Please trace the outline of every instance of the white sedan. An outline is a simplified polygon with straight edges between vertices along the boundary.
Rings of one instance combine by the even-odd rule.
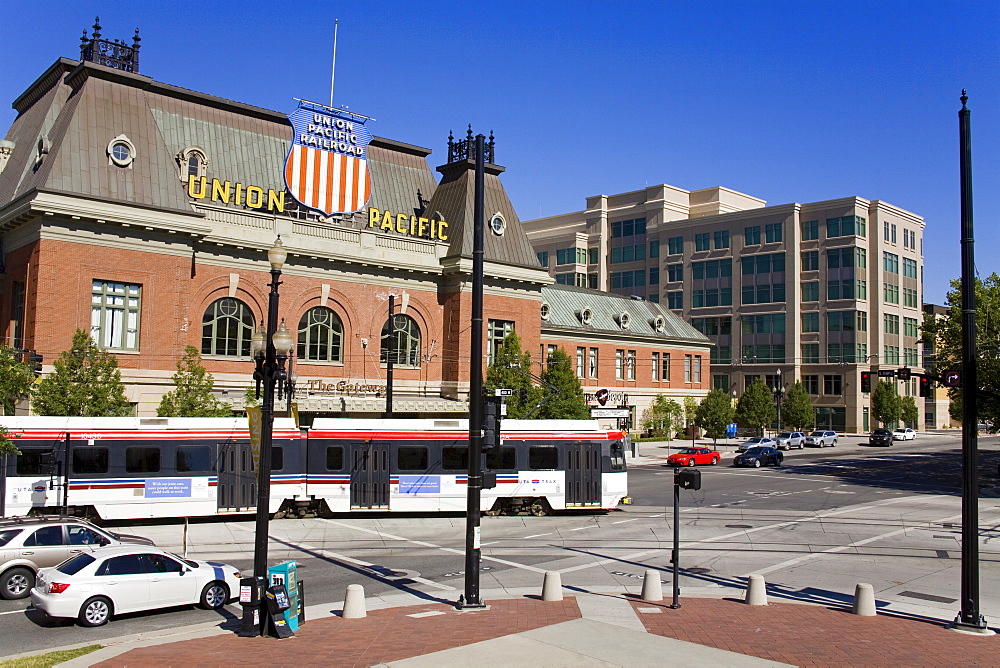
[[[911,428],[900,428],[894,430],[892,436],[892,440],[914,440],[916,432]]]
[[[240,572],[235,568],[224,564],[185,559],[151,546],[133,545],[108,547],[77,555],[52,568],[41,569],[30,595],[33,606],[54,618],[77,618],[81,625],[94,627],[105,624],[112,615],[198,603],[205,609],[222,608],[239,589]]]

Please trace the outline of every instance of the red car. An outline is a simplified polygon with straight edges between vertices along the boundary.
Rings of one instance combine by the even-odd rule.
[[[688,447],[668,457],[668,464],[674,466],[692,466],[706,464],[715,465],[722,459],[720,453],[709,448],[705,447]]]

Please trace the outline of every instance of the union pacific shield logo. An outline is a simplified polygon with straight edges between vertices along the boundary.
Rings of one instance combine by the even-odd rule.
[[[289,116],[294,132],[293,142],[285,163],[285,183],[292,196],[303,205],[329,215],[336,213],[352,213],[362,209],[369,199],[371,190],[366,151],[372,135],[365,125],[366,118],[306,101],[300,101],[298,109]]]

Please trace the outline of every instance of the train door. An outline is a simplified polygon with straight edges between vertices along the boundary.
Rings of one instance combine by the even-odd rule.
[[[597,442],[583,441],[569,444],[566,449],[566,467],[565,471],[566,493],[566,507],[575,506],[601,505],[601,445]]]
[[[218,475],[218,490],[217,505],[219,510],[239,512],[254,509],[256,504],[256,477],[251,454],[251,448],[248,441],[230,441],[219,444]]]
[[[355,442],[351,448],[351,479],[350,486],[351,508],[366,509],[389,508],[389,442]]]

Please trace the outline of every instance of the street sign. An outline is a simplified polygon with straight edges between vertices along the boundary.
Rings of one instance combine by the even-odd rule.
[[[495,396],[501,397],[505,397],[512,396],[515,390],[508,388],[499,388],[495,390]]]
[[[898,370],[896,374],[898,379],[902,381],[906,381],[910,380],[911,376],[911,369],[907,367],[903,367]]]
[[[877,373],[878,377],[885,377],[890,378],[895,377],[896,373],[895,370],[890,369],[888,370],[884,370],[880,369]]]
[[[609,391],[606,389],[600,389],[595,392],[595,397],[602,407],[604,406],[608,400],[609,396]]]
[[[961,371],[948,370],[943,375],[943,384],[948,387],[961,387],[962,383],[962,376]]]
[[[630,408],[609,408],[591,407],[590,412],[592,418],[626,418],[630,417]]]

